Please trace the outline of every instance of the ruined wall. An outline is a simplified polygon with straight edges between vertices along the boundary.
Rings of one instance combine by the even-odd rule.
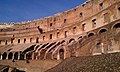
[[[104,44],[106,46],[103,48],[107,48],[108,45],[109,39],[113,37],[107,37],[110,35],[104,34],[106,35],[104,39],[100,33],[108,31],[110,31],[114,33],[116,33],[112,31],[115,24],[118,24],[118,28],[119,28],[120,14],[120,0],[91,0],[75,8],[62,13],[57,14],[50,17],[48,17],[32,21],[26,22],[16,23],[13,25],[11,24],[7,24],[0,28],[0,45],[1,51],[0,49],[1,59],[2,59],[4,55],[6,60],[6,58],[10,59],[14,59],[14,56],[13,58],[8,58],[9,56],[9,54],[12,50],[12,52],[16,52],[16,49],[18,49],[17,51],[21,53],[21,54],[25,54],[25,58],[32,59],[58,59],[58,60],[62,58],[63,59],[73,56],[92,55],[96,53],[102,53],[101,48]],[[96,50],[93,49],[97,47],[96,46],[97,42],[95,42],[100,40],[104,40],[100,42],[98,42],[98,47],[100,47],[100,49]],[[119,50],[119,46],[117,46],[113,47],[117,49],[114,50]],[[95,38],[91,39],[88,38],[92,36],[95,35]],[[104,43],[103,44],[105,38],[108,41],[108,42]],[[32,45],[31,46],[27,45],[30,47],[25,46],[28,44]],[[119,40],[117,43],[117,45],[119,44]],[[106,52],[109,50],[105,49]],[[7,55],[5,54],[6,52],[7,54]],[[73,43],[71,42],[74,41]]]

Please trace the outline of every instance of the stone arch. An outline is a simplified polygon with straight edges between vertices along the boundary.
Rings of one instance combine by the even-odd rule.
[[[46,59],[47,58],[48,60],[48,54],[50,58],[50,54],[49,54],[51,51],[52,50],[61,44],[62,43],[58,42],[52,47],[47,49],[47,51],[45,53],[44,58]]]
[[[118,23],[114,25],[113,24],[112,29],[120,28],[120,23]]]
[[[64,59],[64,49],[59,49],[59,59]]]
[[[24,60],[24,53],[22,52],[20,52],[20,60]]]
[[[32,55],[33,53],[31,52],[27,52],[26,55],[26,59],[31,60],[32,60]]]
[[[81,39],[82,37],[83,36],[79,36],[78,39]]]
[[[72,37],[69,41],[70,44],[72,41],[75,41],[74,37],[73,39]]]
[[[59,52],[63,52],[64,51],[64,60],[66,58],[65,54],[66,56],[65,52],[66,54],[66,50],[65,47],[62,43],[61,45],[52,51],[52,56],[51,54],[52,58],[52,59],[56,59],[59,60],[60,59],[60,53]],[[60,51],[60,49],[63,49],[63,51],[62,50]],[[62,56],[63,54],[63,53],[61,53]]]
[[[15,52],[14,57],[15,60],[18,60],[18,52]]]
[[[89,33],[88,35],[88,38],[95,35],[95,33],[91,32],[93,33]]]
[[[65,42],[65,40],[64,40],[60,42],[62,43],[61,44]]]
[[[5,60],[7,57],[7,53],[5,51],[2,55],[2,60]]]
[[[109,31],[105,28],[103,28],[99,30],[98,33],[99,34]]]
[[[12,60],[13,54],[11,51],[8,55],[8,59],[10,60],[11,58]]]

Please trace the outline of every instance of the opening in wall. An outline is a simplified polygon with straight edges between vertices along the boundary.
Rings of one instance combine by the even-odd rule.
[[[0,43],[1,45],[1,41],[0,39]]]
[[[96,19],[93,19],[92,22],[92,26],[93,28],[96,27]]]
[[[43,42],[45,40],[45,36],[43,36]]]
[[[11,40],[11,44],[13,44],[13,39],[14,41],[13,37]]]
[[[18,43],[20,43],[20,39],[18,39]]]
[[[37,36],[36,41],[36,43],[39,43],[39,38]]]
[[[82,15],[84,14],[80,13],[80,17],[82,17]]]
[[[5,42],[5,45],[7,45],[7,39]]]
[[[68,32],[66,30],[65,33],[65,39],[67,36]]]
[[[74,27],[73,30],[73,34],[77,33],[76,32],[76,27]]]
[[[99,32],[99,34],[106,32],[108,31],[105,29],[101,29]]]
[[[119,12],[120,11],[120,7],[118,7]]]
[[[66,23],[67,19],[64,19],[64,23]]]
[[[52,23],[50,23],[50,28],[52,25]]]
[[[57,38],[59,38],[59,32],[57,32]]]
[[[100,3],[99,6],[100,9],[103,9],[103,3]]]
[[[24,43],[26,43],[26,37],[24,40]]]
[[[82,30],[85,31],[85,25],[87,24],[82,24]]]
[[[50,34],[50,39],[52,39],[52,34]]]
[[[32,38],[30,38],[30,42],[32,42]]]

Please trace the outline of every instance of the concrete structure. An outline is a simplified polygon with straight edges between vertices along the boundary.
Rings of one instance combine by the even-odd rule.
[[[74,56],[86,56],[102,54],[110,53],[115,52],[119,52],[120,50],[120,4],[120,0],[90,0],[79,6],[73,9],[48,17],[32,21],[16,23],[1,23],[0,26],[0,59],[3,60],[45,60],[49,59],[54,60],[59,60]]]

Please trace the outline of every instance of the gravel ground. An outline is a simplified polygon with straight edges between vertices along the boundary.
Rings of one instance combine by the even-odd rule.
[[[55,67],[51,69],[50,69],[47,71],[45,72],[120,72],[120,53],[114,53],[110,54],[106,54],[95,56],[80,57],[73,57],[66,59],[61,63]]]

